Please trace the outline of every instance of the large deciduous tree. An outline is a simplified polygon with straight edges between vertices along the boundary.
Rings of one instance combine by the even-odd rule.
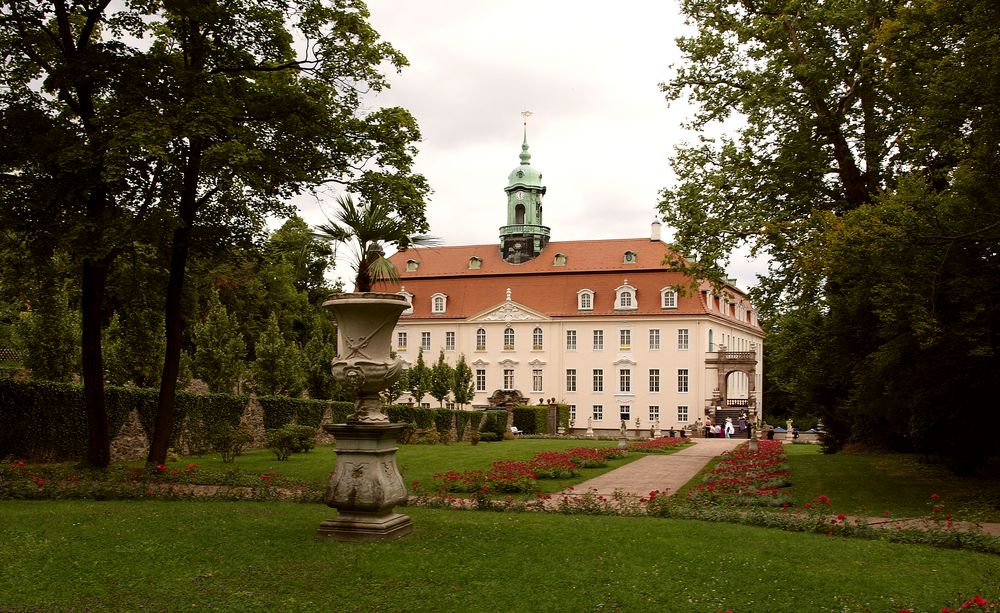
[[[105,466],[109,460],[108,422],[104,404],[101,334],[105,288],[116,257],[138,238],[161,237],[167,270],[164,315],[166,345],[158,412],[148,460],[161,463],[169,446],[184,324],[182,307],[185,273],[192,252],[260,234],[265,216],[289,211],[289,197],[329,184],[347,187],[368,203],[387,204],[414,232],[425,231],[424,200],[428,185],[410,169],[419,132],[411,114],[398,108],[362,111],[362,96],[385,87],[382,67],[401,68],[406,59],[377,36],[361,1],[325,2],[319,0],[219,1],[187,0],[112,3],[108,0],[7,0],[0,4],[0,43],[6,52],[0,60],[0,121],[6,138],[0,146],[0,186],[5,226],[20,233],[40,253],[60,246],[77,257],[82,283],[82,358],[90,431],[90,462]]]
[[[697,254],[691,272],[716,276],[734,248],[746,244],[772,257],[771,275],[754,290],[767,322],[769,377],[805,411],[820,413],[829,429],[828,450],[855,441],[938,454],[958,470],[968,471],[1000,449],[987,430],[990,384],[999,368],[996,331],[1000,322],[1000,202],[995,186],[1000,176],[1000,40],[996,35],[1000,7],[988,0],[933,1],[719,2],[684,1],[683,9],[699,28],[697,35],[679,42],[688,60],[664,88],[673,98],[689,95],[700,106],[691,126],[702,133],[701,142],[680,148],[675,157],[679,186],[665,191],[661,208],[683,251]],[[734,138],[708,138],[713,122],[731,119],[734,113],[745,123]]]
[[[426,228],[422,202],[427,189],[423,178],[411,172],[413,141],[420,137],[412,116],[401,109],[380,109],[367,114],[359,112],[363,92],[385,88],[381,64],[401,68],[406,59],[378,36],[367,22],[368,12],[360,1],[331,4],[313,0],[203,2],[191,0],[166,4],[157,25],[153,56],[161,71],[161,94],[144,119],[155,125],[156,160],[163,168],[163,201],[172,203],[173,235],[165,312],[167,345],[156,424],[148,460],[159,463],[166,453],[173,421],[173,403],[183,329],[181,304],[187,260],[200,221],[206,233],[226,235],[233,227],[261,225],[265,214],[287,212],[286,199],[306,189],[332,182],[350,186],[371,204],[388,202],[413,230]]]
[[[101,340],[104,296],[110,269],[123,244],[123,230],[145,201],[129,173],[129,164],[113,153],[133,138],[133,130],[123,124],[123,98],[142,99],[144,80],[139,53],[119,40],[137,34],[144,27],[139,10],[130,6],[109,13],[110,0],[50,1],[6,0],[0,4],[0,83],[0,130],[5,135],[0,146],[0,205],[4,228],[17,234],[40,260],[60,248],[73,256],[81,281],[81,352],[88,431],[88,463],[105,467],[110,461],[109,424],[104,397],[104,370]]]

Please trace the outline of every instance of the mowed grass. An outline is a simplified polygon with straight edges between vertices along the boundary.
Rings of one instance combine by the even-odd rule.
[[[790,493],[800,505],[820,495],[830,496],[834,512],[880,516],[887,510],[895,517],[910,517],[930,515],[934,506],[942,508],[942,513],[952,513],[956,518],[979,521],[1000,522],[1000,481],[993,479],[955,476],[943,467],[923,462],[916,455],[874,452],[822,454],[818,445],[785,445],[793,484]],[[941,497],[932,502],[931,495],[936,493]]]
[[[462,471],[477,469],[485,470],[495,460],[527,460],[542,451],[562,451],[578,447],[616,447],[617,441],[541,439],[522,438],[513,440],[478,444],[456,443],[445,445],[400,445],[396,458],[398,468],[408,489],[416,480],[429,488],[434,474],[451,470]],[[172,468],[182,468],[190,463],[196,463],[199,467],[223,471],[235,468],[251,473],[265,474],[273,471],[285,476],[299,479],[318,487],[325,486],[329,473],[335,469],[336,457],[333,446],[321,445],[306,453],[294,454],[284,461],[277,461],[273,453],[267,450],[251,450],[236,458],[234,464],[224,464],[218,454],[199,456],[186,456],[168,465]],[[639,459],[643,454],[631,453],[622,459],[610,461],[607,467],[582,469],[577,477],[559,480],[543,479],[537,481],[539,491],[556,492]]]
[[[322,540],[314,532],[320,521],[335,513],[319,504],[147,500],[107,502],[71,501],[11,501],[0,503],[0,610],[62,610],[125,611],[150,610],[297,611],[627,611],[842,612],[937,611],[960,604],[967,595],[1000,598],[1000,557],[956,551],[692,521],[525,513],[463,512],[408,508],[416,530],[404,539],[387,543],[351,544]]]

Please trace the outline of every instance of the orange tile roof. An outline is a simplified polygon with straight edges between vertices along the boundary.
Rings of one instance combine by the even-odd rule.
[[[680,273],[666,271],[662,263],[670,248],[662,242],[642,238],[551,242],[537,258],[521,264],[510,264],[501,259],[498,245],[481,245],[411,248],[390,257],[401,278],[400,284],[382,284],[377,291],[405,291],[413,295],[414,312],[401,320],[426,319],[465,319],[505,302],[507,289],[511,289],[511,300],[553,318],[600,316],[628,317],[640,315],[711,315],[722,317],[717,306],[707,311],[702,292],[688,292],[677,297],[677,309],[660,309],[660,290],[669,286],[686,286],[689,280]],[[637,310],[615,310],[616,289],[626,283],[636,288]],[[594,292],[593,311],[578,311],[578,291],[588,289]],[[441,292],[447,296],[447,313],[431,314],[431,295]],[[482,261],[480,269],[468,269],[470,257],[477,257]],[[565,266],[553,266],[555,254],[566,255]],[[636,263],[624,263],[625,251],[636,253]],[[406,272],[407,259],[419,263],[416,272]],[[724,319],[759,330],[757,327],[728,315]]]

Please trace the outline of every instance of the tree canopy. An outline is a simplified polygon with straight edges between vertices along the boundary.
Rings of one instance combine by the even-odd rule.
[[[266,216],[289,214],[293,195],[337,186],[357,194],[365,204],[388,204],[413,232],[426,231],[424,204],[427,182],[411,169],[420,130],[404,108],[364,109],[364,95],[386,87],[383,69],[400,69],[407,61],[368,24],[368,11],[360,1],[330,3],[319,0],[142,2],[5,0],[0,21],[0,43],[6,51],[0,62],[0,123],[6,137],[0,147],[0,204],[4,204],[3,225],[41,255],[61,249],[76,258],[81,284],[83,374],[91,432],[91,462],[104,466],[108,460],[106,412],[103,408],[103,359],[101,341],[107,284],[119,256],[141,241],[157,248],[163,278],[165,345],[160,400],[150,459],[161,462],[168,441],[185,324],[185,276],[192,255],[223,253],[230,244],[259,237]]]
[[[671,99],[690,98],[699,108],[689,124],[699,139],[678,149],[673,160],[679,183],[664,191],[661,212],[676,232],[677,247],[694,258],[674,264],[698,276],[719,277],[733,250],[745,245],[772,258],[770,272],[753,291],[768,332],[768,376],[802,411],[820,414],[829,429],[828,450],[853,441],[935,453],[965,471],[1000,447],[971,428],[990,419],[983,400],[998,369],[996,330],[1000,320],[1000,198],[995,187],[1000,176],[1000,42],[996,35],[1000,7],[988,0],[935,1],[859,0],[781,2],[688,0],[681,5],[698,34],[678,41],[686,60],[663,87]],[[712,137],[719,123],[743,123],[733,137]]]

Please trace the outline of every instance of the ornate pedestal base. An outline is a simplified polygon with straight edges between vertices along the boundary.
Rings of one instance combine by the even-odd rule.
[[[407,493],[395,461],[397,435],[405,428],[405,424],[350,424],[325,425],[325,430],[336,438],[337,467],[329,481],[325,497],[326,504],[338,510],[338,517],[323,521],[318,530],[318,534],[343,541],[377,541],[399,538],[412,532],[412,524],[408,516],[393,512],[393,507],[405,501]]]

